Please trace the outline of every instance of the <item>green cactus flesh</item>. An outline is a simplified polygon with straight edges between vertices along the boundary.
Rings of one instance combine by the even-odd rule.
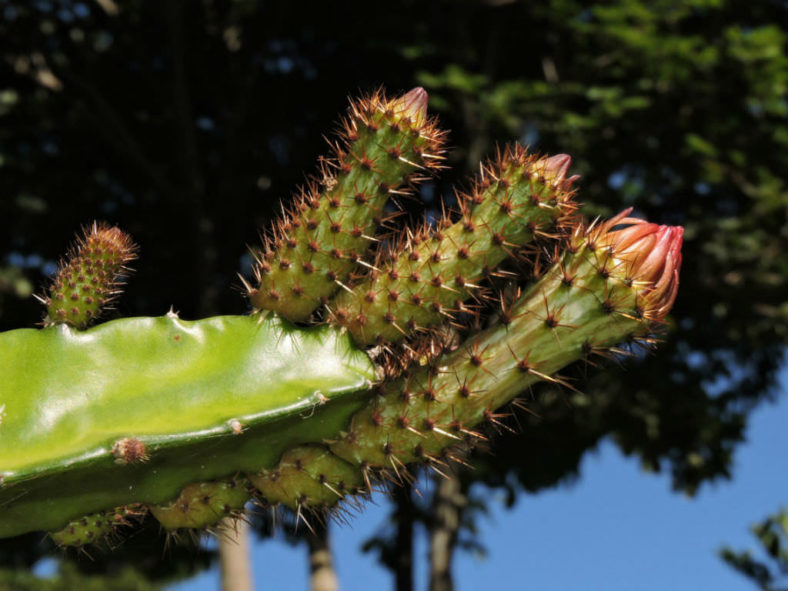
[[[192,529],[200,529],[215,525],[221,518],[240,514],[251,495],[247,481],[241,477],[226,480],[192,483],[183,488],[177,498],[171,502],[164,505],[154,505],[150,507],[152,513],[163,527],[169,530],[175,530],[183,528]]]
[[[73,520],[66,524],[61,530],[51,533],[52,541],[61,546],[70,546],[79,547],[97,543],[101,541],[111,541],[121,527],[131,525],[130,518],[134,518],[142,512],[135,506],[123,506],[109,511],[102,511]]]
[[[472,193],[460,198],[461,219],[452,225],[446,218],[438,222],[436,230],[426,228],[419,232],[408,233],[402,242],[373,265],[378,271],[349,291],[341,291],[330,305],[335,323],[348,328],[357,343],[363,345],[398,341],[415,332],[443,323],[454,313],[463,310],[465,300],[479,296],[484,277],[505,259],[518,253],[518,249],[532,241],[536,235],[545,235],[554,230],[557,219],[567,217],[574,209],[569,185],[573,179],[563,179],[570,157],[539,158],[516,146],[505,151],[496,162],[486,166]]]
[[[353,104],[342,135],[346,148],[336,147],[335,161],[323,166],[322,179],[306,188],[270,233],[263,254],[259,255],[256,267],[259,285],[249,292],[254,308],[273,310],[293,321],[306,321],[314,310],[342,286],[375,239],[374,235],[384,216],[384,208],[390,196],[397,193],[404,179],[419,180],[419,172],[435,168],[440,160],[442,135],[426,117],[426,93],[419,87],[399,99],[387,100],[379,94]]]
[[[37,529],[55,530],[78,516],[134,502],[161,503],[171,501],[186,484],[274,466],[283,451],[300,443],[320,441],[336,432],[359,403],[354,393],[364,390],[376,377],[372,363],[343,336],[328,327],[298,329],[278,318],[224,316],[193,322],[167,317],[118,319],[81,332],[64,325],[44,330],[21,329],[0,334],[0,367],[5,368],[0,389],[3,413],[0,429],[0,537]],[[332,415],[304,421],[320,404],[333,406]]]

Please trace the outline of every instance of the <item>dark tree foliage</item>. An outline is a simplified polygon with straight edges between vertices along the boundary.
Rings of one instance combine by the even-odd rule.
[[[247,244],[257,244],[257,232],[325,151],[322,137],[345,105],[345,96],[384,85],[394,93],[422,83],[457,148],[449,158],[453,169],[403,206],[415,217],[451,198],[450,185],[470,173],[498,144],[517,139],[541,151],[571,153],[587,213],[608,215],[629,205],[653,221],[686,226],[681,292],[658,355],[638,355],[609,372],[582,365],[567,372],[578,392],[536,389],[514,435],[502,432],[463,478],[516,490],[536,491],[576,475],[582,454],[608,436],[651,468],[671,470],[676,488],[693,492],[706,480],[729,476],[730,458],[742,436],[749,410],[770,395],[786,336],[788,115],[788,59],[786,52],[788,6],[776,0],[642,0],[519,2],[496,0],[356,2],[268,2],[217,0],[151,2],[104,0],[0,0],[0,330],[34,325],[42,312],[29,293],[45,282],[76,228],[97,218],[121,225],[139,241],[141,259],[118,308],[123,315],[162,314],[172,305],[186,317],[245,311],[235,273],[248,271]],[[27,538],[0,544],[0,563],[27,567],[49,548]],[[147,551],[131,541],[120,555],[140,563]],[[101,558],[83,570],[109,569],[116,558]],[[144,568],[149,577],[177,576]],[[162,557],[159,545],[147,555]]]
[[[721,558],[730,566],[746,577],[763,591],[783,591],[788,588],[788,512],[782,510],[752,527],[752,533],[757,539],[768,561],[759,560],[748,551],[737,552],[727,547],[720,551]]]

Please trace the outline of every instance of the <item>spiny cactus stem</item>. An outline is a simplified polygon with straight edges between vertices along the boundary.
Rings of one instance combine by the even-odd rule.
[[[354,416],[348,432],[329,446],[333,452],[349,462],[386,468],[437,457],[448,447],[474,436],[472,430],[479,423],[496,419],[495,411],[539,381],[552,381],[569,387],[569,383],[554,374],[563,367],[593,352],[605,352],[618,343],[647,336],[652,326],[645,316],[643,307],[649,296],[650,282],[633,281],[622,271],[627,265],[604,248],[594,248],[585,238],[573,253],[567,254],[512,305],[506,321],[474,336],[456,350],[433,365],[412,370],[409,375],[384,386],[383,392]]]
[[[558,221],[568,218],[575,209],[570,186],[576,177],[564,178],[571,158],[565,155],[542,158],[527,154],[524,148],[516,145],[506,148],[497,161],[487,164],[471,195],[460,196],[461,218],[453,224],[447,214],[433,226],[406,233],[389,251],[380,254],[369,277],[350,290],[343,291],[329,304],[334,322],[347,328],[360,346],[396,342],[445,322],[458,312],[473,310],[464,303],[471,298],[483,299],[485,277],[505,259],[522,255],[522,248],[537,238],[552,238]]]
[[[440,168],[443,135],[426,116],[427,96],[423,89],[418,88],[397,99],[388,100],[379,93],[351,104],[351,112],[345,123],[340,143],[333,146],[335,156],[333,160],[323,160],[320,180],[311,182],[297,198],[295,203],[270,231],[262,254],[258,256],[255,268],[258,286],[249,290],[250,301],[257,310],[274,310],[293,322],[303,322],[345,283],[371,244],[376,230],[385,220],[384,207],[390,196],[400,192],[403,182],[414,183],[423,178],[421,173]]]

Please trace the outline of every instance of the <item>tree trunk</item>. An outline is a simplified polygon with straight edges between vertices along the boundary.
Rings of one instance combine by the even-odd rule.
[[[244,520],[233,520],[226,518],[221,522],[225,529],[219,537],[219,548],[221,575],[221,583],[222,591],[253,591],[253,582],[249,554],[250,550],[249,533],[249,526]]]
[[[447,477],[437,474],[432,477],[435,483],[435,491],[432,504],[432,521],[429,534],[430,540],[430,591],[452,591],[454,587],[451,571],[451,566],[453,555],[456,545],[463,509],[466,504],[466,497],[459,480],[452,471],[447,471]]]
[[[323,523],[315,521],[312,525],[312,532],[306,536],[309,550],[310,575],[310,591],[338,591],[339,587],[338,579],[334,569],[327,522]]]
[[[397,526],[395,546],[396,556],[393,565],[396,591],[413,591],[413,545],[415,513],[412,497],[412,487],[406,484],[394,488],[392,495],[396,506],[395,518]]]

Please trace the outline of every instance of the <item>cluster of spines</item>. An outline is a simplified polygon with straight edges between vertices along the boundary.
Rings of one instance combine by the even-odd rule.
[[[401,97],[389,100],[380,91],[367,98],[352,102],[338,142],[332,145],[333,157],[322,161],[319,180],[310,181],[267,234],[262,253],[256,256],[256,287],[247,286],[251,303],[256,310],[273,310],[292,321],[307,321],[312,313],[346,283],[350,275],[363,261],[363,256],[374,241],[378,227],[386,221],[385,206],[391,195],[407,194],[406,184],[413,184],[423,179],[425,174],[440,167],[444,135],[426,115],[427,95],[423,89],[417,88]]]
[[[44,325],[67,324],[79,329],[85,329],[111,304],[119,292],[123,276],[129,272],[126,265],[136,257],[136,247],[128,235],[116,227],[96,222],[83,230],[83,234],[72,247],[66,258],[61,264],[46,295],[38,297],[46,307],[47,313]]]
[[[524,247],[536,239],[555,237],[561,225],[571,218],[575,209],[571,185],[576,177],[565,178],[570,161],[569,156],[561,155],[545,158],[529,154],[521,145],[508,146],[494,161],[484,166],[470,194],[459,196],[459,219],[452,223],[451,214],[446,214],[433,226],[425,226],[416,231],[408,231],[388,249],[377,252],[377,258],[367,275],[350,290],[340,292],[329,305],[334,323],[347,328],[359,346],[396,342],[451,320],[459,313],[476,310],[470,299],[478,304],[483,298],[484,280],[507,258],[521,256]]]

